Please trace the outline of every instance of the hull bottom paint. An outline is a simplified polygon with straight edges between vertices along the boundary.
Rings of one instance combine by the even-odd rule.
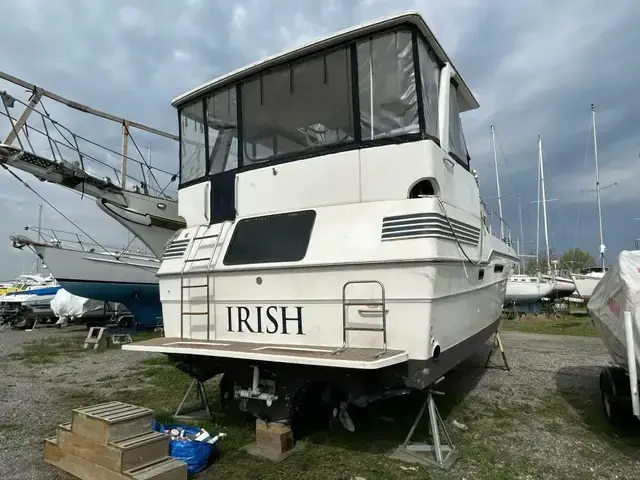
[[[122,303],[136,319],[136,325],[140,328],[152,328],[162,324],[162,307],[158,284],[112,283],[89,281],[81,281],[69,279],[58,279],[59,284],[71,294],[100,301]]]

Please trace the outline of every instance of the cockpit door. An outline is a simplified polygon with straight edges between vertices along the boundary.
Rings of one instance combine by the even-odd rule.
[[[213,143],[209,160],[210,170],[210,188],[211,214],[209,219],[210,223],[214,224],[229,220],[234,220],[236,216],[236,201],[235,197],[236,183],[236,177],[238,169],[237,150],[237,134],[235,128],[220,129]]]
[[[211,176],[211,207],[210,224],[220,223],[227,220],[231,221],[235,220],[236,215],[235,200],[235,189],[237,169],[221,172]]]

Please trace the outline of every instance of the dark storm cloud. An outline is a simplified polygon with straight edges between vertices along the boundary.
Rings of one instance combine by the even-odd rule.
[[[560,200],[549,203],[551,239],[558,251],[577,244],[596,253],[598,242],[594,195],[583,191],[594,186],[592,152],[584,164],[590,125],[589,105],[594,102],[598,109],[598,138],[603,184],[619,182],[619,186],[603,191],[603,209],[610,252],[631,246],[634,209],[637,193],[639,142],[635,140],[640,108],[636,87],[640,66],[640,57],[635,53],[640,37],[634,22],[640,12],[640,5],[629,0],[606,2],[592,0],[523,2],[458,0],[454,1],[265,1],[215,2],[200,0],[129,2],[123,0],[57,1],[22,0],[3,4],[2,44],[12,47],[0,49],[1,69],[90,106],[173,132],[177,130],[176,114],[169,102],[179,94],[224,73],[283,50],[352,25],[402,10],[419,9],[480,101],[481,109],[464,115],[465,133],[474,165],[480,176],[483,197],[495,209],[495,178],[489,147],[489,125],[495,124],[504,154],[498,149],[506,217],[514,231],[518,231],[517,194],[522,197],[525,237],[530,242],[535,232],[536,159],[537,134],[543,135],[548,196]],[[27,223],[36,223],[38,199],[0,171],[0,206],[6,214],[0,228],[0,277],[9,276],[33,260],[27,254],[6,256],[11,249],[6,238]],[[80,201],[77,195],[25,176],[26,180],[94,236],[109,241],[127,237],[120,228],[97,209],[90,200]],[[119,128],[96,126],[78,115],[59,111],[58,120],[119,151]],[[153,164],[174,172],[177,165],[175,146],[160,142],[153,145]],[[45,214],[45,223],[68,229],[72,228],[50,212]],[[142,134],[138,144],[145,145],[149,140]]]

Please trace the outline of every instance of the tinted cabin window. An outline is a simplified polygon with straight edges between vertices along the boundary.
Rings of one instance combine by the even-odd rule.
[[[434,137],[438,138],[439,134],[438,129],[438,90],[440,71],[437,61],[433,52],[427,45],[425,41],[419,38],[418,45],[420,72],[422,87],[422,100],[424,107],[424,112],[426,133]]]
[[[328,53],[277,68],[243,84],[242,91],[244,163],[249,165],[269,160],[274,156],[300,152],[352,141],[354,136],[351,87],[350,51],[345,47]]]
[[[234,169],[238,167],[237,115],[236,87],[231,88],[218,92],[206,98],[206,107],[208,132],[209,158],[209,174],[215,174]]]
[[[412,34],[408,31],[400,31],[357,42],[360,116],[362,140],[370,140],[419,132],[418,107],[412,46]]]
[[[180,131],[181,135],[180,156],[180,182],[185,183],[203,177],[206,171],[205,134],[203,120],[204,111],[202,101],[200,100],[184,108],[180,112]]]
[[[224,265],[235,265],[256,264],[272,262],[295,262],[303,259],[306,254],[316,216],[316,212],[312,210],[298,212],[258,217],[240,220],[236,227],[224,258]]]

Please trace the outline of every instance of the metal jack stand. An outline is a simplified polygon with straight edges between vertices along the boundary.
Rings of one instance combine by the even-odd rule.
[[[204,384],[205,383],[195,378],[190,385],[187,391],[172,418],[179,420],[209,420],[213,418],[209,405],[208,399]],[[192,409],[188,411],[181,411],[194,386],[196,384],[196,389],[201,408]]]
[[[503,346],[499,331],[497,331],[494,335],[493,343],[488,355],[484,368],[489,368],[489,363],[493,352],[497,345],[499,349],[504,363],[504,367],[495,367],[511,372]]]
[[[407,462],[417,463],[427,465],[436,466],[444,470],[448,470],[454,464],[457,457],[457,452],[443,422],[433,399],[433,395],[444,395],[444,393],[433,390],[430,388],[427,393],[427,397],[421,408],[417,417],[412,426],[410,431],[403,444],[399,447],[391,454],[391,458]],[[433,445],[422,443],[411,443],[411,439],[426,409],[428,409],[430,427]],[[446,439],[446,444],[442,445],[440,435],[442,431]]]

